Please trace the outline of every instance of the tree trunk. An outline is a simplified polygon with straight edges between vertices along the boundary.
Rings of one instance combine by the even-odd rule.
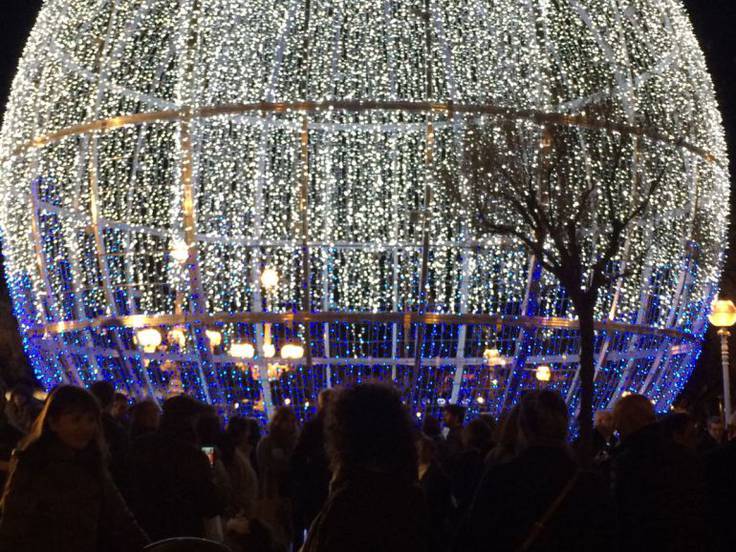
[[[594,378],[595,366],[594,349],[595,343],[594,310],[595,300],[588,297],[584,297],[572,300],[579,319],[580,351],[579,357],[580,365],[580,407],[578,421],[580,434],[579,439],[579,458],[582,468],[589,468],[592,464],[593,410]]]

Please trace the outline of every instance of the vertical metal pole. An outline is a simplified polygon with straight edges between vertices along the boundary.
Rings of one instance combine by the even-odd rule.
[[[726,425],[730,422],[732,410],[731,405],[730,373],[729,360],[729,353],[728,340],[730,333],[728,329],[722,327],[718,332],[721,338],[721,354],[723,378],[724,416],[725,416],[724,425]]]
[[[311,312],[311,285],[309,237],[309,220],[308,216],[309,202],[309,140],[308,119],[305,114],[302,121],[301,140],[301,198],[302,226],[302,269],[303,311],[307,316],[305,320],[305,360],[307,371],[311,371],[312,365],[311,338],[311,323],[308,316]]]

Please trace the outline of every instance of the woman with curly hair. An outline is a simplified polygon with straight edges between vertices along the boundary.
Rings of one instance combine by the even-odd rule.
[[[376,384],[363,384],[340,391],[327,409],[326,438],[334,474],[327,502],[311,527],[303,552],[365,552],[379,550],[383,552],[426,552],[429,548],[429,516],[423,495],[417,483],[417,461],[412,422],[396,391],[384,385]]]
[[[142,549],[148,539],[131,515],[107,471],[101,425],[101,412],[97,400],[86,390],[71,386],[60,386],[52,392],[28,436],[22,442],[13,459],[10,474],[2,500],[2,520],[0,524],[0,550],[74,552],[134,552]]]

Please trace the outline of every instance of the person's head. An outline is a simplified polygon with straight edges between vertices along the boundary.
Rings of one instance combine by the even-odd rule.
[[[724,433],[724,427],[722,419],[720,416],[711,416],[707,422],[707,430],[709,435],[715,440],[720,443],[722,442]]]
[[[431,438],[439,438],[441,435],[441,425],[439,421],[435,416],[428,415],[423,418],[421,429],[422,433]]]
[[[251,424],[246,418],[235,416],[230,419],[222,436],[220,447],[223,460],[227,466],[233,461],[236,451],[239,450],[245,454],[249,454],[251,450],[250,435]]]
[[[484,455],[493,447],[493,432],[487,423],[480,418],[476,418],[466,425],[463,430],[462,439],[463,445],[465,449],[475,450],[480,452]]]
[[[622,439],[656,422],[656,416],[653,406],[648,398],[642,395],[636,394],[632,394],[619,398],[615,404],[613,413],[614,419],[614,425],[620,434]]]
[[[246,418],[235,416],[229,419],[225,433],[224,438],[230,442],[236,447],[244,451],[248,451],[251,447],[250,435],[251,433],[251,422]]]
[[[32,388],[28,385],[23,383],[18,383],[10,390],[10,402],[14,407],[19,409],[22,408],[32,400],[33,392]]]
[[[205,410],[205,405],[187,395],[182,394],[168,398],[163,404],[163,412],[160,424],[160,428],[163,432],[178,434],[180,438],[193,442],[197,439],[195,428],[198,418]]]
[[[319,393],[317,402],[318,410],[318,414],[324,414],[328,406],[334,395],[334,390],[327,388],[329,389],[324,389]]]
[[[81,451],[90,449],[101,455],[103,450],[103,446],[100,417],[101,413],[99,402],[87,391],[78,387],[66,385],[55,388],[48,397],[41,413],[34,423],[30,433],[24,440],[20,448],[26,450],[32,443],[44,441],[56,440],[63,445],[76,451]]]
[[[528,393],[522,397],[520,402],[519,419],[519,431],[524,443],[528,446],[541,444],[546,445],[561,446],[566,442],[569,419],[568,409],[563,399],[557,392],[550,390],[542,390]]]
[[[443,419],[446,425],[451,428],[460,428],[463,424],[466,410],[463,406],[456,404],[449,404],[443,408]]]
[[[275,441],[284,444],[292,440],[296,437],[298,427],[296,415],[291,408],[284,406],[279,406],[276,410],[270,421],[269,428],[269,434],[273,437]]]
[[[130,407],[128,397],[122,393],[116,392],[113,399],[112,404],[110,408],[110,412],[113,417],[119,420],[123,420],[128,416]]]
[[[614,430],[613,413],[609,410],[600,410],[595,412],[594,417],[594,426],[604,437],[608,438],[613,434]]]
[[[508,411],[502,415],[498,433],[498,446],[507,454],[512,454],[517,453],[519,437],[519,428],[518,423],[519,419],[520,405],[517,403]]]
[[[102,381],[97,381],[90,386],[90,391],[98,401],[103,411],[109,412],[113,402],[115,394],[114,386],[109,381],[101,380]]]
[[[222,434],[222,426],[221,421],[214,408],[206,406],[201,414],[198,418],[196,424],[196,431],[199,443],[206,446],[213,446],[219,442]]]
[[[678,412],[669,414],[660,420],[660,424],[664,432],[671,440],[680,445],[694,450],[697,446],[698,437],[697,426],[694,419],[687,412]]]
[[[248,417],[247,416],[246,420],[249,426],[249,437],[248,437],[252,450],[253,448],[254,451],[261,439],[261,426],[256,418]]]
[[[131,410],[131,431],[138,434],[156,431],[159,427],[161,415],[161,411],[157,403],[152,399],[145,399],[135,404]]]
[[[336,471],[350,471],[356,469],[364,469],[397,475],[408,480],[416,480],[416,456],[413,423],[402,403],[399,394],[392,388],[382,384],[358,384],[340,391],[328,410],[325,430],[328,448],[333,466]]]

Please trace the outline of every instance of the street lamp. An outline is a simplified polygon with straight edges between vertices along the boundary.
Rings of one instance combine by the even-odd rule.
[[[718,300],[713,303],[709,321],[715,327],[719,328],[718,333],[721,339],[721,349],[724,395],[724,413],[726,424],[731,419],[731,402],[730,383],[729,360],[728,338],[730,335],[729,328],[736,324],[736,305],[730,300]]]

